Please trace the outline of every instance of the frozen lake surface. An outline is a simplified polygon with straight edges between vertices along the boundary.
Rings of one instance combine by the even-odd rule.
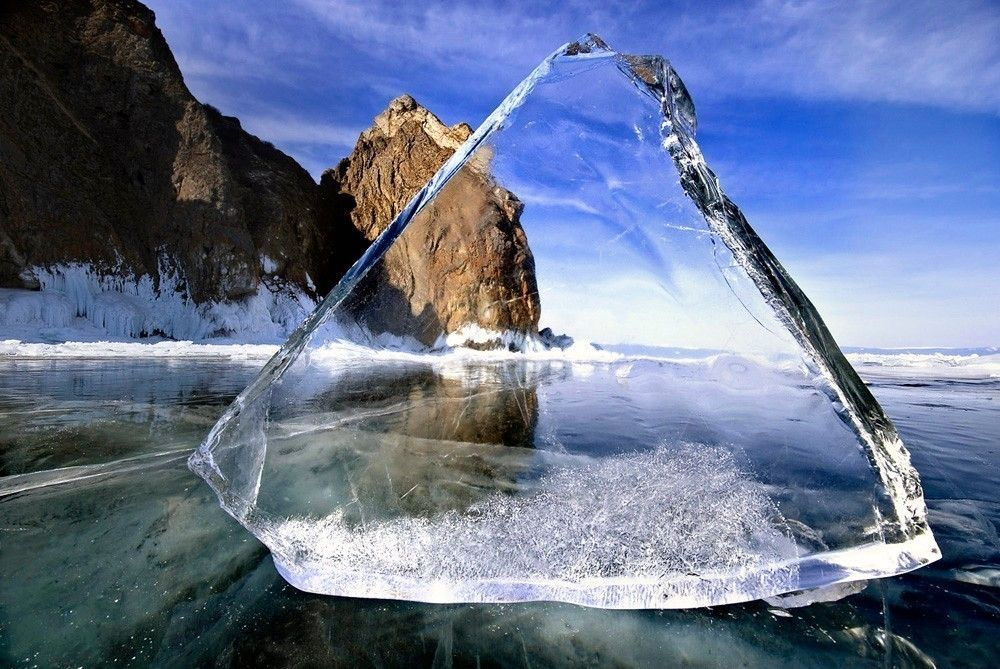
[[[996,655],[1000,618],[1000,505],[996,494],[1000,473],[1000,379],[962,366],[961,373],[892,367],[880,358],[858,368],[898,427],[922,478],[931,524],[944,559],[908,575],[872,582],[861,592],[838,601],[785,610],[764,602],[675,611],[612,611],[549,603],[442,605],[310,595],[285,584],[265,548],[221,509],[211,488],[187,469],[185,460],[232,399],[258,371],[259,361],[196,359],[126,360],[34,359],[12,357],[0,363],[0,664],[15,666],[118,664],[140,666],[323,664],[374,665],[431,664],[469,666],[669,665],[684,662],[697,666],[871,666],[988,665]],[[525,397],[500,397],[482,415],[522,412]],[[534,427],[538,434],[562,423],[541,412]],[[427,388],[428,380],[417,373],[410,394]],[[534,401],[542,404],[553,386],[542,385]],[[682,453],[685,467],[698,467],[698,459]],[[754,487],[742,487],[742,494],[752,503]],[[524,463],[499,461],[497,466],[520,467]]]

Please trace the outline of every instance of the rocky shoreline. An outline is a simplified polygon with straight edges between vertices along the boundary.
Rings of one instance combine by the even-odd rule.
[[[393,100],[360,137],[352,153],[316,183],[300,165],[269,143],[244,131],[238,121],[193,98],[151,11],[135,0],[71,0],[60,3],[20,3],[0,11],[0,326],[71,328],[79,321],[117,337],[283,337],[324,296],[405,204],[472,133],[468,124],[448,126],[406,94]],[[365,326],[376,331],[410,334],[426,342],[471,326],[498,331],[537,332],[539,308],[532,256],[519,221],[522,204],[484,173],[465,167],[435,211],[425,212],[367,281]]]

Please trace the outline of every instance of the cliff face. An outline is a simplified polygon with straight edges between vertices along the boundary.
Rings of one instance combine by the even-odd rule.
[[[305,285],[305,273],[319,263],[321,238],[317,231],[315,183],[290,157],[242,131],[238,122],[200,104],[189,92],[151,11],[138,3],[113,0],[69,0],[61,2],[17,2],[0,12],[0,200],[0,286],[33,286],[30,267],[69,261],[87,262],[106,272],[158,275],[161,254],[187,279],[187,287],[194,301],[238,299],[255,291],[263,275],[261,256],[271,258],[272,274]]]
[[[67,0],[8,4],[0,9],[0,288],[47,288],[55,284],[47,267],[84,263],[98,291],[115,290],[117,279],[149,275],[157,286],[180,290],[189,312],[204,304],[244,302],[265,288],[272,293],[290,288],[316,297],[324,294],[472,131],[467,125],[446,126],[407,96],[396,99],[359,138],[355,151],[317,184],[292,158],[241,129],[239,121],[198,102],[189,91],[150,10],[133,0]],[[471,323],[495,330],[534,331],[539,317],[532,258],[518,220],[522,206],[512,194],[494,185],[486,172],[463,170],[368,278],[363,293],[381,308],[365,310],[370,329],[413,335],[429,344],[439,332],[451,333]],[[138,314],[129,332],[182,336],[156,318]],[[228,321],[212,324],[207,331],[234,335]],[[68,308],[85,317],[87,299]],[[234,319],[250,321],[266,310]]]
[[[372,331],[412,335],[425,344],[433,345],[441,334],[451,334],[473,325],[491,332],[536,333],[540,310],[533,259],[519,220],[523,205],[513,194],[494,183],[483,160],[464,166],[398,238],[378,267],[369,274],[351,306]],[[449,127],[408,96],[400,96],[376,119],[372,127],[362,133],[351,155],[323,176],[322,187],[349,204],[341,213],[369,241],[375,238],[472,132],[465,123]],[[500,341],[478,341],[482,344],[495,345]]]

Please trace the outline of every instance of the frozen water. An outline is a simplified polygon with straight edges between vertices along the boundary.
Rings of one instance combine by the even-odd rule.
[[[0,643],[0,665],[83,666],[138,663],[144,666],[259,665],[264,657],[272,664],[419,665],[480,663],[521,667],[526,654],[534,665],[715,666],[781,667],[786,666],[989,666],[994,663],[998,619],[996,587],[981,587],[1000,571],[1000,503],[993,501],[1000,469],[995,446],[1000,438],[1000,380],[892,376],[873,383],[873,391],[897,423],[920,471],[932,526],[945,558],[915,573],[874,581],[861,593],[828,605],[782,610],[756,602],[711,609],[652,611],[595,609],[543,602],[448,606],[310,595],[287,586],[263,546],[218,508],[214,492],[186,470],[182,461],[261,366],[217,359],[25,359],[0,355],[0,600],[5,615]],[[776,604],[785,608],[794,603],[784,596]]]
[[[823,587],[818,599],[853,590],[834,586],[915,569],[940,557],[927,523],[920,482],[894,427],[833,341],[814,308],[722,191],[694,141],[694,107],[676,73],[663,58],[623,56],[590,37],[555,51],[514,91],[403,211],[225,413],[190,462],[218,493],[223,507],[268,546],[279,570],[295,587],[320,593],[442,602],[556,600],[613,608],[713,606]],[[458,169],[474,170],[524,203],[520,220],[534,259],[541,322],[496,333],[485,317],[448,332],[431,304],[394,328],[392,291],[368,289],[382,276],[390,247],[459,254],[414,235],[450,225],[448,209],[428,206],[450,189]],[[437,285],[416,292],[434,296]]]

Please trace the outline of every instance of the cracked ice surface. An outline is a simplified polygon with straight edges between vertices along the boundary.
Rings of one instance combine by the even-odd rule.
[[[322,593],[446,602],[551,599],[605,607],[689,607],[747,600],[814,588],[849,593],[841,584],[908,571],[940,557],[927,523],[920,482],[893,426],[840,352],[811,304],[723,192],[694,143],[694,107],[676,73],[662,58],[622,56],[592,37],[557,50],[526,79],[412,201],[218,422],[190,463],[217,491],[223,506],[269,547],[280,572],[296,587]],[[395,242],[422,249],[410,226],[465,164],[481,170],[524,202],[521,223],[534,256],[543,331],[489,333],[472,322],[459,335],[443,331],[431,348],[404,333],[369,332],[366,315],[389,309],[358,287]],[[457,346],[465,341],[502,343],[502,350],[474,351]]]

